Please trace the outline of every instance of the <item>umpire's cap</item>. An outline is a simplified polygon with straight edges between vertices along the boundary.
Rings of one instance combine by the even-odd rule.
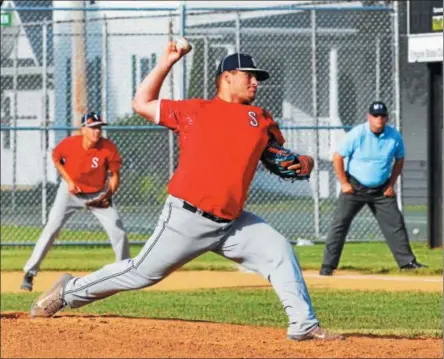
[[[223,73],[224,71],[228,71],[235,70],[252,72],[256,73],[256,77],[258,81],[263,81],[269,79],[270,75],[267,71],[257,68],[256,63],[252,56],[247,54],[239,53],[235,53],[227,56],[221,61],[217,69],[216,77]]]
[[[375,101],[371,103],[369,109],[369,114],[373,116],[384,116],[384,117],[388,116],[388,110],[386,104],[381,101]]]
[[[81,126],[84,127],[92,127],[103,126],[107,125],[103,120],[101,116],[95,112],[89,112],[85,114],[84,114],[81,119]]]

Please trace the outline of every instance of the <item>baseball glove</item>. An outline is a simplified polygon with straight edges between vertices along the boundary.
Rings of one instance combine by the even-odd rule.
[[[84,203],[87,207],[102,208],[107,208],[111,206],[112,204],[112,197],[113,193],[112,193],[111,189],[108,188],[106,191],[96,198],[89,200]]]
[[[298,180],[308,180],[313,167],[313,163],[310,156],[299,155],[294,153],[278,144],[275,140],[270,140],[261,157],[261,160],[265,168],[274,174],[285,180],[295,181]],[[287,168],[295,164],[300,164],[300,169],[291,169]]]

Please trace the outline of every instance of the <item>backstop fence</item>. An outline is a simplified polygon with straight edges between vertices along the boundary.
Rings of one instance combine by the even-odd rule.
[[[214,84],[216,65],[224,56],[237,51],[252,54],[260,67],[270,71],[271,78],[259,86],[256,104],[270,111],[279,124],[287,140],[287,147],[314,156],[316,165],[310,182],[287,183],[266,172],[260,163],[250,190],[246,208],[261,216],[292,241],[299,238],[321,241],[325,240],[335,207],[339,188],[332,166],[332,156],[350,128],[365,121],[369,103],[378,98],[388,105],[393,126],[399,128],[399,80],[396,6],[368,6],[362,2],[316,2],[315,6],[300,1],[297,5],[228,8],[192,7],[167,8],[104,8],[96,4],[70,8],[64,7],[37,7],[39,2],[33,2],[33,7],[20,7],[12,1],[2,7],[1,62],[1,245],[33,245],[47,220],[60,179],[51,160],[51,151],[61,139],[76,132],[82,112],[99,111],[109,124],[104,134],[116,143],[123,157],[120,188],[115,201],[132,243],[144,242],[152,232],[167,194],[166,187],[177,163],[178,146],[175,135],[163,128],[151,125],[133,113],[131,103],[137,86],[156,64],[168,40],[186,36],[193,45],[193,51],[176,64],[161,89],[161,98],[181,99],[197,97],[209,99],[216,93]],[[106,235],[97,220],[86,209],[77,211],[66,223],[56,243],[63,244],[88,244],[107,243]],[[364,241],[384,239],[370,211],[366,207],[353,222],[348,239]],[[424,240],[420,222],[404,208],[408,227],[421,229],[414,239]],[[398,184],[398,201],[402,207],[402,191]]]

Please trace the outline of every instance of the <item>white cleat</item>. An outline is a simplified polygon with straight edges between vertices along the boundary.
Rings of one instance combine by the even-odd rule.
[[[51,317],[66,306],[66,302],[62,299],[62,290],[67,282],[73,278],[73,276],[69,274],[63,274],[54,284],[52,288],[41,294],[34,302],[31,307],[30,313],[32,318],[41,317]]]
[[[308,333],[304,335],[288,335],[288,339],[297,341],[312,340],[330,341],[335,340],[345,340],[345,336],[335,333],[326,331],[319,326],[316,326],[315,328]]]

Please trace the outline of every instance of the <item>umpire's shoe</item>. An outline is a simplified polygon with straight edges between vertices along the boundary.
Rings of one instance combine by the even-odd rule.
[[[64,300],[62,296],[64,288],[67,282],[73,278],[73,276],[69,274],[63,274],[55,283],[52,288],[40,295],[31,306],[31,318],[40,317],[51,317],[66,306],[66,302]]]
[[[295,341],[312,340],[330,341],[335,340],[343,340],[346,338],[342,335],[326,331],[319,326],[318,325],[308,333],[303,335],[288,335],[288,339],[295,340]]]
[[[334,268],[330,266],[324,265],[322,265],[319,274],[322,276],[332,276]]]
[[[418,261],[414,260],[409,263],[400,267],[401,270],[408,270],[415,269],[426,268],[429,266],[416,262]]]
[[[32,291],[33,287],[33,281],[34,277],[32,274],[28,273],[26,273],[24,277],[23,281],[20,288],[24,290],[31,291]]]

